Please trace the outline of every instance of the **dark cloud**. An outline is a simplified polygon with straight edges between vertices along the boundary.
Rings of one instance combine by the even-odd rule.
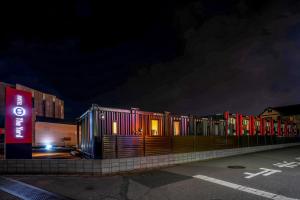
[[[134,103],[135,105],[152,109],[165,109],[180,112],[198,113],[203,114],[221,112],[226,110],[257,114],[266,106],[290,104],[299,102],[300,97],[297,93],[299,84],[297,63],[299,51],[296,47],[298,38],[295,29],[299,22],[299,15],[290,11],[290,7],[279,2],[268,5],[262,13],[252,13],[251,17],[242,18],[237,15],[218,15],[204,21],[200,27],[194,25],[193,22],[198,20],[192,17],[186,7],[180,11],[184,19],[181,23],[185,25],[192,22],[191,26],[185,26],[184,35],[186,42],[185,55],[170,62],[154,65],[140,69],[138,75],[129,79],[127,83],[117,90],[100,96],[96,100],[106,99],[122,99],[124,104]]]
[[[6,22],[6,30],[1,34],[0,79],[11,82],[19,82],[35,88],[56,94],[66,100],[67,116],[77,116],[93,102],[104,106],[127,107],[133,106],[156,111],[168,110],[173,112],[206,114],[227,111],[257,114],[266,106],[298,103],[300,99],[299,90],[299,42],[300,22],[299,18],[300,4],[295,0],[281,1],[236,0],[223,1],[213,0],[177,1],[134,3],[123,2],[115,6],[116,2],[97,3],[96,1],[83,1],[79,0],[72,3],[65,1],[34,4],[23,3],[24,9],[18,8],[16,16],[23,17],[13,21],[15,26]],[[10,13],[6,17],[14,15]]]

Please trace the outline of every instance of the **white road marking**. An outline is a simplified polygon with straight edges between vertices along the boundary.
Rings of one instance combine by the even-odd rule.
[[[282,161],[284,162],[280,162],[272,165],[279,167],[280,168],[286,167],[289,168],[294,168],[300,165],[300,162],[292,162]]]
[[[264,168],[258,168],[262,170],[261,172],[256,173],[244,172],[245,175],[249,175],[245,177],[245,178],[249,179],[259,175],[268,176],[273,174],[282,172],[281,170],[277,170]]]
[[[237,190],[252,194],[270,199],[277,200],[298,200],[300,199],[286,197],[286,196],[276,194],[253,188],[244,186],[237,184],[210,177],[202,175],[196,175],[192,177],[199,179],[213,183],[220,185]]]
[[[34,186],[32,185],[27,184],[23,182],[6,177],[4,177],[0,176],[0,182],[1,180],[0,189],[1,190],[14,196],[18,197],[23,200],[31,200],[33,199],[32,196],[30,192],[34,192],[36,197],[39,198],[43,197],[45,199],[52,199],[63,200],[67,200],[67,198],[57,195],[59,194],[52,193],[50,192]]]

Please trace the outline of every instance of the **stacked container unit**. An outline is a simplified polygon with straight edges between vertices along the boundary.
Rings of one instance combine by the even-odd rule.
[[[85,114],[81,116],[79,122],[81,137],[79,145],[82,151],[90,157],[97,158],[102,157],[102,151],[99,151],[104,147],[110,148],[113,150],[118,141],[115,141],[116,138],[107,136],[122,136],[126,137],[135,136],[145,137],[150,136],[164,136],[166,130],[164,127],[164,121],[165,115],[161,113],[148,112],[142,111],[136,108],[128,109],[120,109],[100,107],[94,104]],[[122,139],[124,137],[118,137]]]
[[[187,116],[176,115],[172,115],[170,118],[171,134],[173,136],[188,136],[190,133],[190,118]]]
[[[193,120],[192,127],[194,128],[191,128],[193,135],[199,136],[203,136],[203,135],[207,134],[207,121],[209,121],[205,118],[197,117],[193,116]]]
[[[225,120],[224,115],[218,114],[217,114],[210,117],[209,118],[209,136],[225,136],[226,134],[226,118]]]
[[[133,128],[132,132],[139,135],[146,136],[163,136],[165,135],[164,122],[164,115],[163,113],[159,113],[142,111],[136,108],[132,108],[131,110],[132,114],[132,122],[133,120],[132,127]]]

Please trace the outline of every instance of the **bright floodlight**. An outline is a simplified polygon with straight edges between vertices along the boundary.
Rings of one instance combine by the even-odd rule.
[[[45,148],[47,150],[51,150],[53,146],[51,144],[47,144]]]

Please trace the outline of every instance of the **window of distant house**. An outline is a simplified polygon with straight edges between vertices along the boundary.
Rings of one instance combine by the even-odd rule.
[[[249,130],[249,121],[247,120],[243,120],[243,124],[245,129],[248,130]]]
[[[266,130],[269,131],[270,131],[270,122],[267,122],[266,125]]]
[[[173,122],[174,128],[174,135],[176,136],[180,135],[180,122],[179,121],[175,121]]]
[[[158,135],[158,120],[151,120],[151,134],[154,135]]]
[[[230,118],[230,124],[236,125],[235,124],[235,118]]]
[[[118,126],[116,121],[114,121],[112,125],[112,132],[113,134],[117,134],[118,132]]]

